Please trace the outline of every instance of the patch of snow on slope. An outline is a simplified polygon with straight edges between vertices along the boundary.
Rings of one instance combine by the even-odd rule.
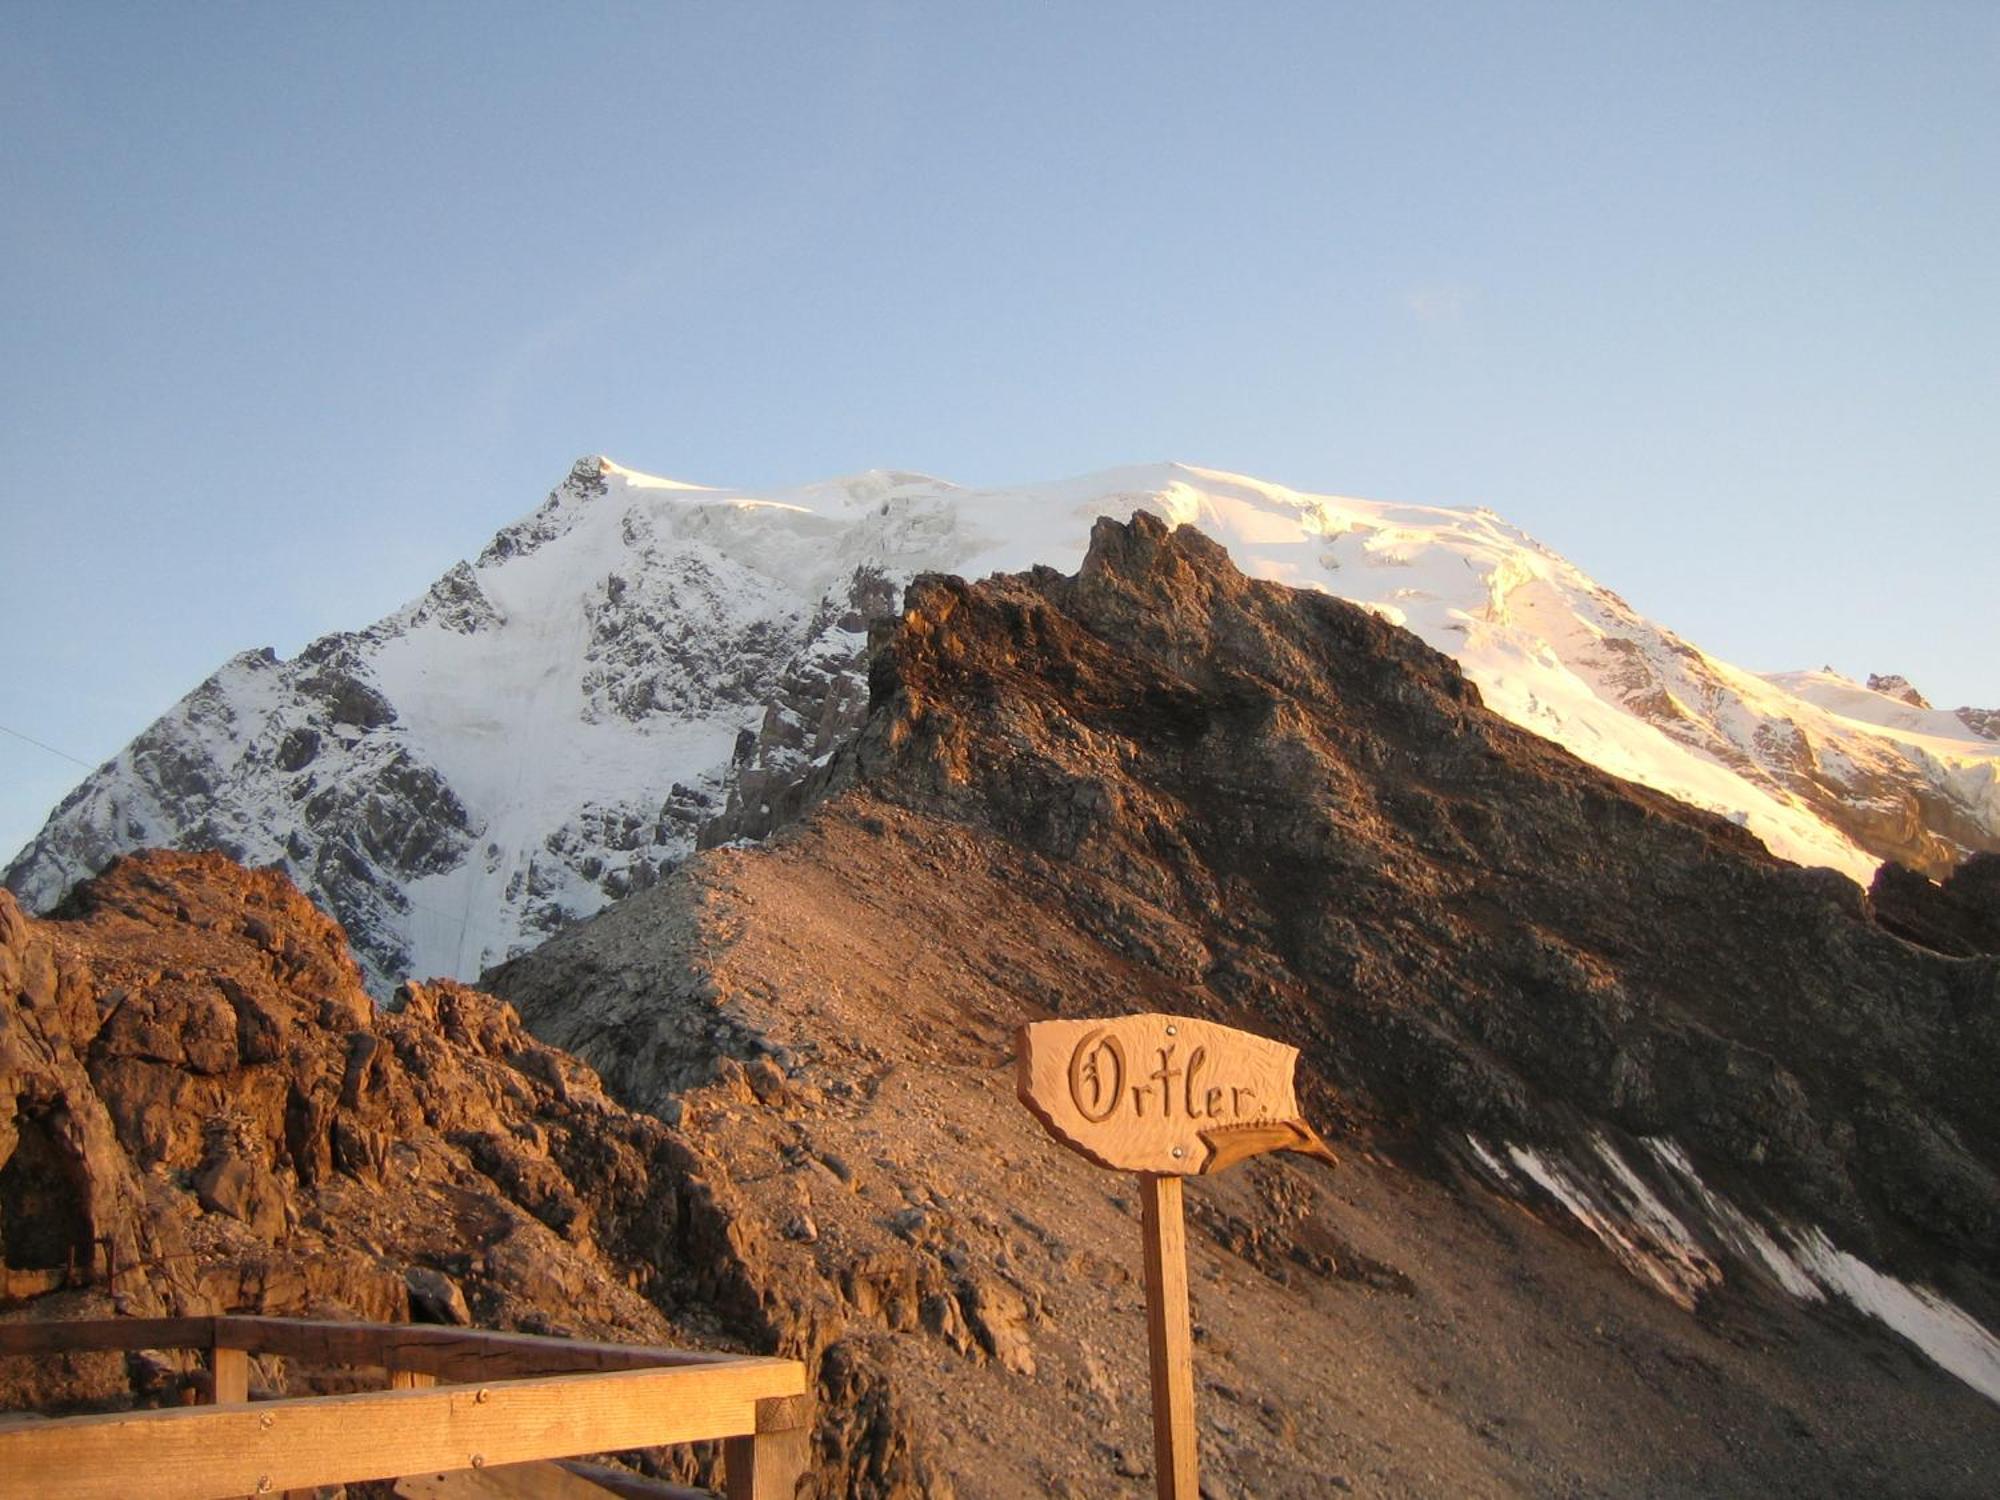
[[[1825,1295],[1821,1288],[1767,1230],[1726,1199],[1707,1188],[1676,1141],[1657,1137],[1644,1139],[1643,1146],[1687,1188],[1706,1211],[1711,1226],[1730,1249],[1747,1262],[1761,1265],[1787,1294],[1801,1301],[1822,1301]]]
[[[1832,1244],[1817,1228],[1795,1233],[1793,1239],[1803,1269],[1833,1293],[1892,1328],[1939,1365],[1996,1403],[2000,1403],[2000,1340],[1949,1300],[1927,1287],[1913,1286],[1880,1272]]]
[[[1704,1237],[1765,1272],[1793,1299],[1813,1304],[1837,1297],[1899,1334],[1938,1366],[2000,1404],[2000,1339],[1940,1292],[1887,1275],[1838,1247],[1817,1226],[1764,1226],[1704,1183],[1677,1142],[1650,1137],[1641,1143],[1678,1192],[1702,1211],[1691,1230],[1687,1217],[1673,1212],[1602,1134],[1591,1134],[1587,1144],[1595,1163],[1573,1163],[1556,1153],[1510,1144],[1497,1151],[1474,1136],[1465,1137],[1475,1158],[1504,1189],[1520,1194],[1525,1179],[1553,1199],[1606,1247],[1621,1264],[1684,1307],[1693,1308],[1701,1293],[1724,1282],[1721,1261],[1703,1246]]]
[[[1591,1146],[1611,1176],[1574,1171],[1555,1155],[1514,1144],[1503,1148],[1514,1168],[1558,1202],[1632,1272],[1684,1308],[1692,1311],[1702,1293],[1721,1282],[1722,1273],[1678,1218],[1657,1199],[1602,1136],[1592,1136]],[[1488,1166],[1497,1166],[1497,1157],[1476,1139],[1469,1138],[1475,1152]]]

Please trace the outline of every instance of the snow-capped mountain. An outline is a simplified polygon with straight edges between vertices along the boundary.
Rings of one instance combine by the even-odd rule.
[[[1241,476],[1166,463],[1005,490],[971,490],[921,475],[879,471],[770,494],[695,487],[588,458],[537,509],[406,607],[360,633],[326,636],[284,662],[268,650],[236,656],[82,784],[6,871],[6,884],[40,907],[118,852],[146,845],[217,848],[250,863],[278,863],[343,921],[378,986],[407,974],[469,976],[654,879],[710,825],[755,834],[772,796],[859,721],[868,623],[897,609],[903,583],[921,571],[982,574],[1078,563],[1094,517],[1145,509],[1215,536],[1248,573],[1334,593],[1375,609],[1459,660],[1494,709],[1605,769],[1740,821],[1781,855],[1866,879],[1887,856],[1936,874],[1973,849],[2000,849],[2000,729],[1991,716],[1930,710],[1899,679],[1870,688],[1825,672],[1762,678],[1705,655],[1494,514],[1313,495]]]

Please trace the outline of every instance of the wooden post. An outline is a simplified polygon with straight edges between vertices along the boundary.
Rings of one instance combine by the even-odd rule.
[[[1138,1174],[1143,1213],[1143,1233],[1152,1392],[1156,1493],[1160,1500],[1199,1500],[1197,1439],[1182,1181],[1180,1176],[1142,1173]]]
[[[242,1349],[217,1346],[210,1349],[209,1358],[213,1388],[212,1401],[217,1404],[240,1404],[248,1401],[248,1353]]]
[[[430,1388],[437,1384],[437,1377],[429,1372],[411,1369],[398,1368],[391,1366],[389,1370],[389,1389],[396,1390]]]
[[[763,1398],[756,1404],[757,1434],[727,1439],[724,1446],[724,1478],[727,1500],[793,1500],[798,1483],[808,1467],[811,1413],[809,1401],[804,1397]]]
[[[1294,1076],[1298,1053],[1294,1047],[1195,1017],[1145,1014],[1030,1023],[1017,1032],[1017,1097],[1058,1141],[1101,1167],[1136,1173],[1142,1202],[1157,1494],[1161,1500],[1200,1500],[1182,1178],[1212,1173],[1268,1151],[1292,1151],[1334,1164],[1334,1156],[1299,1113]]]

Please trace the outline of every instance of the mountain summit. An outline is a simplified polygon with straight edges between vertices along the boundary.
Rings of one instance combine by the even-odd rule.
[[[658,878],[721,813],[738,832],[760,832],[774,798],[861,721],[869,623],[893,617],[913,576],[1076,566],[1095,517],[1143,512],[1201,527],[1249,574],[1350,598],[1456,658],[1491,708],[1613,773],[1735,820],[1782,856],[1867,880],[1882,858],[1938,875],[1970,851],[2000,849],[2000,747],[1971,712],[1956,717],[1832,676],[1764,679],[1707,656],[1493,513],[1319,496],[1219,471],[1164,463],[1009,489],[975,491],[916,473],[880,470],[766,494],[647,477],[595,456],[579,462],[543,504],[406,606],[363,631],[325,636],[286,661],[267,650],[236,656],[79,786],[6,870],[6,884],[38,908],[119,853],[152,844],[215,849],[252,864],[279,864],[344,923],[378,992],[407,972],[468,977]]]

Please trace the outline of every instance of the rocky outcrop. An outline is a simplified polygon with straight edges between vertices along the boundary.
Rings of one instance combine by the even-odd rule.
[[[1975,855],[1938,883],[1893,862],[1882,867],[1871,887],[1870,895],[1876,918],[1885,928],[1913,942],[1943,954],[1961,957],[2000,954],[2000,855]]]
[[[1964,705],[1955,711],[1956,717],[1977,735],[1988,740],[2000,740],[2000,710],[1978,708]]]
[[[828,597],[807,627],[805,644],[786,665],[756,732],[742,736],[733,757],[725,808],[698,832],[698,847],[710,848],[737,838],[759,838],[796,817],[812,771],[829,760],[834,750],[858,729],[867,711],[867,649],[871,630],[896,616],[899,590],[878,567],[857,568],[840,601]]]
[[[1899,674],[1870,674],[1866,684],[1870,691],[1880,693],[1917,708],[1928,709],[1931,705],[1906,677]]]
[[[612,1102],[589,1067],[526,1032],[509,1004],[452,982],[403,986],[391,1011],[370,1001],[341,931],[274,870],[247,871],[218,856],[149,852],[119,860],[42,922],[0,893],[0,1318],[252,1313],[393,1321],[413,1320],[691,1346],[796,1352],[812,1359],[820,1381],[819,1495],[950,1494],[920,1453],[868,1340],[842,1332],[832,1289],[786,1283],[791,1221],[772,1222],[693,1135]],[[179,1401],[203,1376],[187,1360],[103,1356],[0,1361],[0,1411]],[[741,1037],[691,1043],[683,1086],[706,1085],[704,1113],[807,1102],[768,1057],[743,1068],[725,1060]],[[666,1476],[712,1483],[715,1455],[699,1449],[642,1456]],[[323,1372],[267,1363],[252,1384],[275,1392],[315,1390]],[[1004,1308],[984,1325],[1005,1331]]]
[[[1139,1493],[1146,1487],[1145,1368],[1130,1189],[1050,1145],[1011,1097],[1012,1028],[1037,1017],[1159,1009],[1201,1014],[1298,1044],[1307,1116],[1350,1142],[1345,1170],[1265,1162],[1192,1188],[1207,1473],[1215,1494],[1413,1493],[1757,1493],[1851,1481],[1891,1494],[1976,1493],[2000,1468],[2000,1294],[2000,1119],[1988,1081],[2000,1059],[2000,961],[1925,952],[1884,929],[1850,881],[1780,862],[1734,824],[1608,777],[1489,713],[1455,664],[1367,610],[1244,578],[1206,538],[1145,518],[1099,525],[1081,573],[921,579],[873,643],[869,713],[857,735],[795,785],[800,817],[762,849],[713,849],[658,886],[488,976],[537,1031],[598,1065],[618,1097],[666,1116],[743,1189],[772,1235],[763,1265],[766,1316],[822,1371],[871,1369],[911,1456],[966,1495]],[[1895,1324],[1955,1379],[1852,1309],[1933,1308]]]
[[[54,921],[36,921],[0,892],[0,1245],[8,1316],[169,1315],[231,1312],[453,1322],[663,1342],[769,1338],[728,1244],[727,1218],[696,1154],[661,1123],[612,1104],[589,1069],[529,1036],[508,1005],[452,983],[404,988],[399,1011],[379,1012],[365,993],[341,932],[273,871],[245,871],[216,856],[150,853],[121,860],[70,896]],[[0,1368],[0,1405],[39,1407],[118,1398],[129,1383],[122,1361],[83,1359]],[[189,1374],[153,1369],[154,1399]]]

